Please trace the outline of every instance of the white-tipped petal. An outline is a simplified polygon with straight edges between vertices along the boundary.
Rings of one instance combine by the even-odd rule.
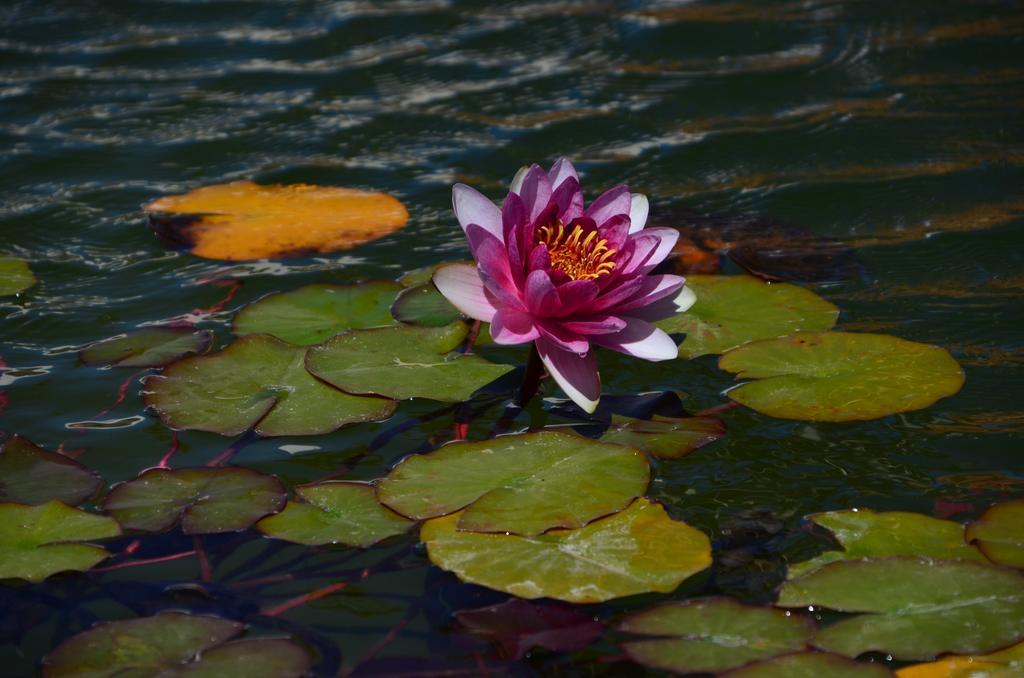
[[[535,341],[538,352],[549,373],[571,400],[589,415],[595,411],[600,399],[600,381],[593,349],[583,356],[564,350],[543,338]]]
[[[697,299],[695,294],[692,289],[684,285],[684,286],[674,300],[677,309],[676,313],[681,313],[686,311],[693,306]]]
[[[451,264],[438,268],[433,275],[433,281],[435,285],[445,298],[449,301],[462,313],[474,319],[486,322],[491,322],[497,310],[487,297],[484,290],[484,286],[476,267],[469,264]]]
[[[453,210],[464,231],[472,224],[479,226],[495,236],[500,242],[504,242],[504,238],[501,211],[492,201],[482,194],[469,186],[460,183],[453,186],[452,196]]]
[[[517,171],[512,180],[510,187],[510,191],[514,193],[519,194],[522,188],[523,182],[530,168],[528,165],[524,165]]]
[[[635,233],[643,229],[646,224],[649,212],[649,202],[647,198],[644,194],[632,194],[630,210],[629,214],[630,218],[630,224],[629,233]]]

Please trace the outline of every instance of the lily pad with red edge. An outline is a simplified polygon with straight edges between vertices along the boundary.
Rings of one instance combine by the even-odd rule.
[[[31,270],[27,262],[19,258],[7,256],[0,256],[0,296],[11,296],[31,287],[38,282]]]
[[[405,516],[419,520],[442,516],[462,509],[457,526],[460,530],[537,535],[553,528],[578,528],[597,518],[620,511],[645,492],[649,481],[649,465],[643,454],[633,448],[603,443],[575,435],[550,431],[502,436],[495,439],[476,442],[454,442],[428,454],[408,456],[378,483],[377,494],[382,503]]]
[[[244,307],[233,319],[233,330],[236,335],[268,334],[296,345],[315,345],[343,331],[355,328],[366,328],[395,324],[389,309],[397,293],[402,289],[396,282],[376,281],[354,285],[313,284],[288,292],[272,294]]]
[[[104,539],[120,535],[121,531],[116,521],[109,517],[88,513],[53,500],[37,506],[12,503],[0,503],[0,579],[14,578],[37,582],[61,571],[74,570],[87,570],[108,557],[109,553],[102,547],[81,542]]]
[[[749,276],[717,276],[693,275],[687,277],[686,286],[696,295],[696,302],[685,312],[657,322],[658,327],[671,334],[686,334],[685,340],[679,345],[679,357],[688,359],[710,354],[720,354],[752,341],[780,337],[799,331],[827,331],[835,325],[839,311],[834,305],[810,291],[795,285],[780,283],[767,283]]]
[[[857,509],[814,514],[808,517],[811,521],[831,531],[844,550],[829,550],[812,559],[789,565],[788,578],[803,576],[831,562],[869,557],[915,556],[941,560],[967,560],[985,562],[985,558],[979,550],[964,541],[964,526],[955,522],[909,512],[876,512],[869,509]]]
[[[201,534],[239,531],[251,526],[262,517],[279,511],[285,503],[286,495],[284,487],[276,477],[241,467],[222,468],[192,468],[172,469],[156,468],[145,471],[138,478],[115,486],[104,500],[103,508],[126,529],[147,532],[161,532],[171,528],[180,521],[184,534]]]
[[[810,620],[771,608],[744,605],[730,598],[709,598],[660,605],[630,615],[620,623],[619,629],[628,633],[655,637],[623,643],[627,654],[635,661],[654,668],[683,673],[720,672],[738,667],[750,662],[805,650],[816,629]]]
[[[272,538],[308,545],[341,544],[362,547],[367,547],[386,538],[405,533],[414,523],[378,503],[374,487],[367,483],[328,481],[295,488],[297,500],[289,501],[282,512],[262,519],[255,527]]]
[[[399,321],[420,326],[441,327],[460,319],[462,315],[437,289],[431,281],[424,284],[406,289],[399,293],[391,307],[391,314]]]
[[[349,393],[376,394],[396,399],[425,398],[447,402],[461,402],[467,400],[478,390],[514,369],[512,365],[498,365],[475,355],[449,354],[465,340],[468,330],[464,323],[458,322],[442,327],[417,327],[409,325],[353,331],[338,335],[309,350],[305,365],[314,376]]]
[[[266,335],[251,335],[240,339],[218,353],[184,359],[166,368],[162,374],[149,377],[144,384],[144,400],[168,426],[178,429],[194,429],[234,436],[252,428],[262,436],[326,434],[346,424],[386,419],[394,412],[395,402],[381,398],[357,396],[337,390],[310,375],[304,367],[307,348],[292,345]]]
[[[664,459],[674,459],[682,457],[698,449],[719,439],[725,435],[726,427],[722,421],[713,417],[697,417],[677,418],[655,415],[648,420],[612,415],[611,425],[599,439],[603,442],[614,443],[635,447],[656,457]]]
[[[1007,678],[1024,674],[1024,641],[1011,647],[986,654],[958,655],[946,655],[933,663],[910,665],[896,671],[897,678]]]
[[[45,450],[23,437],[14,435],[5,442],[0,452],[0,502],[14,502],[33,505],[42,504],[55,499],[72,506],[79,504],[95,494],[102,483],[100,476],[83,465],[67,456]]]
[[[734,670],[721,674],[721,678],[884,678],[894,676],[889,669],[879,663],[859,662],[834,654],[819,652],[801,652],[755,662]]]
[[[497,605],[461,611],[455,615],[460,625],[472,633],[493,638],[501,647],[503,656],[514,659],[522,659],[532,648],[540,647],[557,652],[575,652],[588,646],[603,634],[605,624],[579,608],[561,604],[539,604],[513,598]]]
[[[120,367],[144,368],[165,366],[185,356],[204,353],[211,345],[213,334],[208,330],[195,331],[190,328],[160,327],[151,327],[134,331],[97,342],[79,352],[79,358],[85,365],[106,365]]]
[[[259,185],[250,181],[237,181],[229,183],[202,187],[185,194],[160,198],[144,207],[158,236],[170,246],[190,248],[192,254],[207,258],[233,261],[308,255],[349,249],[400,229],[408,220],[408,211],[396,198],[386,194],[339,187],[323,187],[303,184],[289,185]]]
[[[737,379],[752,380],[728,391],[730,398],[757,411],[777,418],[822,421],[868,420],[927,407],[959,390],[964,380],[964,372],[946,350],[935,346],[908,341],[888,335],[835,332],[800,332],[792,336],[754,342],[728,352],[719,359],[719,368],[737,374]]]
[[[309,674],[312,663],[309,655],[298,643],[282,638],[236,639],[246,627],[241,623],[217,617],[176,612],[163,612],[154,616],[102,623],[64,641],[43,660],[43,677],[52,678],[89,675],[94,676],[150,675],[171,676],[215,676],[242,675],[252,678],[298,678]]]
[[[860,614],[837,622],[819,631],[813,642],[820,649],[852,657],[871,651],[888,653],[900,660],[930,660],[943,653],[986,653],[1024,640],[1024,574],[1012,569],[969,561],[938,561],[925,558],[893,557],[834,562],[800,578],[787,581],[780,591],[777,605],[792,608],[815,607]]]
[[[575,530],[557,530],[531,537],[473,532],[458,529],[461,514],[457,513],[427,521],[421,529],[420,538],[426,545],[430,562],[453,573],[465,582],[477,584],[524,598],[548,597],[574,603],[594,603],[637,594],[653,592],[670,593],[689,577],[709,567],[711,563],[710,541],[701,531],[669,517],[662,506],[640,497],[624,510]]]
[[[968,525],[966,533],[967,540],[973,542],[990,561],[1000,564],[1024,569],[1024,499],[1017,499],[997,504],[988,509],[978,520]]]

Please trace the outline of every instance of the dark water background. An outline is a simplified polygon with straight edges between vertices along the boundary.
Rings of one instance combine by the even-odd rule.
[[[226,345],[232,313],[266,293],[321,282],[392,278],[413,267],[467,255],[450,210],[450,184],[463,180],[497,198],[519,165],[569,155],[580,168],[588,196],[621,181],[650,196],[654,215],[679,208],[718,213],[753,212],[857,247],[866,276],[817,290],[842,308],[839,329],[884,332],[949,348],[968,374],[964,390],[926,410],[865,423],[823,424],[777,421],[742,409],[727,413],[728,438],[681,460],[659,464],[650,494],[715,540],[719,563],[713,573],[684,585],[674,597],[720,592],[766,601],[786,562],[816,553],[824,542],[799,528],[807,513],[860,506],[971,518],[994,501],[1024,494],[1024,126],[1024,9],[1019,2],[982,1],[611,3],[597,2],[7,1],[0,10],[0,252],[28,258],[41,283],[19,299],[0,299],[5,432],[18,432],[51,449],[82,450],[80,458],[113,484],[157,463],[172,443],[171,431],[144,412],[133,380],[124,401],[103,416],[130,372],[81,367],[74,352],[83,344],[145,324],[196,318]],[[504,599],[429,567],[413,536],[362,553],[284,545],[247,533],[208,539],[215,581],[200,587],[194,558],[98,574],[59,576],[40,586],[0,586],[0,673],[24,676],[59,641],[100,619],[129,618],[171,607],[207,610],[253,622],[255,633],[294,632],[319,649],[323,676],[353,667],[390,632],[393,637],[361,671],[383,672],[396,657],[413,657],[473,671],[640,673],[629,664],[594,662],[619,652],[609,641],[574,657],[541,652],[519,663],[502,664],[490,645],[457,631],[451,612]],[[239,178],[363,187],[398,195],[412,214],[405,230],[348,253],[232,266],[166,250],[150,232],[139,206],[156,197]],[[313,438],[268,439],[248,446],[233,460],[299,483],[323,477],[394,424],[432,410],[427,403],[405,403],[394,420]],[[721,403],[729,381],[711,357],[659,366],[605,355],[601,366],[609,394],[676,389],[691,412]],[[357,463],[345,477],[378,478],[402,455],[448,439],[452,421],[443,417],[400,433]],[[346,591],[268,620],[257,610],[347,576],[354,582]],[[183,431],[176,465],[203,465],[231,442],[216,435]],[[140,558],[191,549],[191,540],[173,535],[145,541]],[[231,289],[209,282],[227,277],[244,282],[223,311],[203,315]],[[647,597],[592,608],[603,618],[658,599]],[[258,587],[239,583],[287,573],[295,579]],[[485,435],[493,419],[474,422],[470,437]],[[358,572],[385,561],[363,580]]]

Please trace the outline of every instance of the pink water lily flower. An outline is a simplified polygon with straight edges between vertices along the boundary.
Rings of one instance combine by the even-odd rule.
[[[498,345],[533,342],[548,372],[574,402],[589,414],[595,410],[601,393],[594,348],[600,346],[654,362],[677,357],[675,341],[651,322],[686,310],[696,300],[679,275],[651,275],[651,271],[668,256],[679,235],[671,228],[645,228],[649,201],[622,184],[607,191],[585,208],[578,175],[570,161],[561,157],[547,173],[537,164],[518,172],[500,210],[489,198],[461,183],[453,187],[453,210],[464,231],[477,265],[455,264],[438,268],[432,279],[442,294],[467,316],[490,323],[491,336]]]

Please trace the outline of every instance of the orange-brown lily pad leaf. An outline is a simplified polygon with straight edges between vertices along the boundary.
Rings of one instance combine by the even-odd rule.
[[[912,665],[899,669],[896,673],[897,678],[1006,678],[1024,675],[1024,641],[1005,649],[983,655],[947,655],[934,662]]]
[[[1024,498],[998,504],[988,509],[979,520],[971,524],[967,528],[965,536],[967,540],[975,543],[985,556],[995,563],[1024,569]]]
[[[322,187],[311,185],[259,185],[249,180],[203,187],[182,195],[164,197],[145,205],[154,229],[162,239],[174,245],[190,247],[193,254],[206,258],[226,260],[248,260],[324,253],[349,249],[400,229],[408,220],[408,212],[401,202],[388,194],[337,187]]]

